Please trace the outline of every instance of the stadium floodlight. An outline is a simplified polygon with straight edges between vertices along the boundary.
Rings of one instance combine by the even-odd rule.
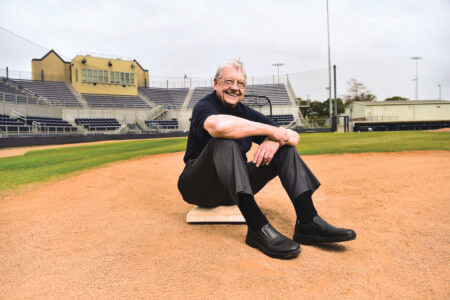
[[[419,60],[423,59],[422,57],[418,56],[414,56],[409,58],[416,61],[416,78],[413,80],[416,82],[415,91],[415,100],[418,100],[418,64]]]
[[[278,85],[280,82],[279,67],[284,66],[284,64],[282,63],[276,63],[272,64],[272,66],[276,66],[277,67],[278,77]]]

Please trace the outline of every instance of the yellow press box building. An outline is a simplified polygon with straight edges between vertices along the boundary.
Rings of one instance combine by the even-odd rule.
[[[126,59],[98,57],[88,54],[75,56],[70,62],[64,61],[53,49],[41,58],[32,60],[32,80],[57,81],[69,83],[73,86],[78,93],[123,95],[138,95],[138,87],[148,87],[149,83],[149,75],[148,70],[144,69],[135,59]]]

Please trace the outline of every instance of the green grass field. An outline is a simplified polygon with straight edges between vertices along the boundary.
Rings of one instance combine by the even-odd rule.
[[[52,180],[68,176],[70,174],[76,174],[80,171],[92,168],[113,162],[154,154],[184,151],[186,144],[186,138],[163,139],[121,142],[78,146],[45,150],[32,151],[22,156],[0,158],[0,191],[11,190],[24,185]],[[300,143],[298,147],[300,154],[310,155],[315,154],[330,154],[376,152],[388,152],[422,150],[450,150],[450,132],[422,132],[383,132],[361,133],[330,133],[302,134]]]
[[[429,150],[450,150],[450,132],[407,131],[402,132],[396,131],[384,132],[359,133],[355,132],[349,133],[332,133],[302,134],[298,148],[300,154],[308,155],[321,154],[363,153],[372,152],[391,152],[406,151]]]

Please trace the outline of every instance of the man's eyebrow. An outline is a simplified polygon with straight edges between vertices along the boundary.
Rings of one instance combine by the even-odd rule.
[[[231,80],[241,82],[246,82],[246,79],[239,79],[227,78],[223,78],[223,80]]]

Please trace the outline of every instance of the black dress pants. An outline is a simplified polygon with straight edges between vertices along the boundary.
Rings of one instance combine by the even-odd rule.
[[[313,192],[320,186],[319,182],[300,157],[295,147],[285,146],[279,149],[269,165],[257,167],[253,162],[248,163],[244,161],[236,140],[212,138],[205,147],[197,159],[189,160],[178,180],[178,188],[186,202],[202,207],[216,207],[222,205],[233,205],[239,203],[238,194],[242,193],[253,195],[263,188],[274,176],[279,176],[283,186],[292,201],[307,191]]]

